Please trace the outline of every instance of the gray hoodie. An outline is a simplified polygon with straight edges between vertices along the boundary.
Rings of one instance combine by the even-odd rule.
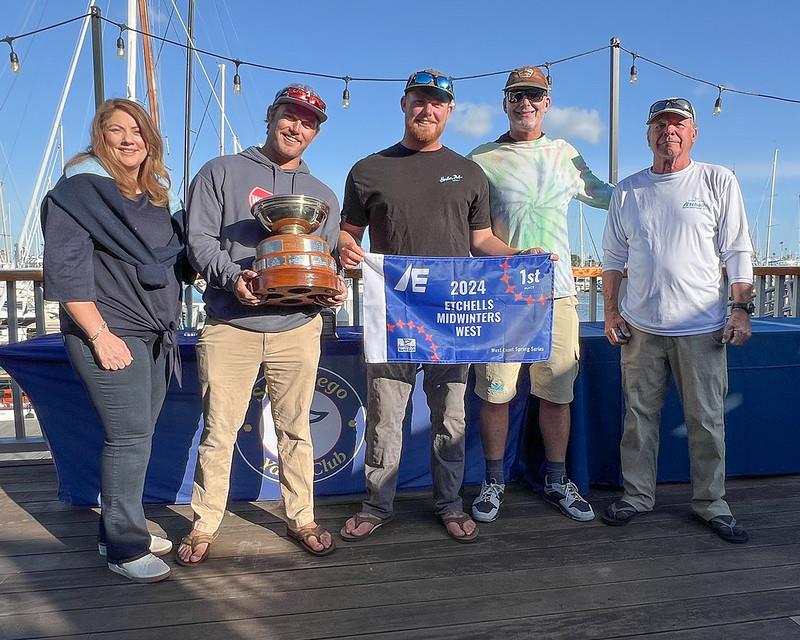
[[[190,184],[187,202],[187,244],[189,259],[208,284],[203,297],[209,319],[226,322],[241,328],[265,332],[283,332],[308,323],[320,310],[319,306],[289,307],[270,305],[254,307],[242,305],[232,292],[241,269],[251,269],[257,244],[269,234],[250,213],[251,204],[262,198],[272,195],[303,194],[323,200],[330,206],[330,213],[322,227],[314,233],[327,241],[333,250],[338,239],[340,212],[338,201],[332,190],[312,176],[304,160],[294,171],[285,171],[273,163],[254,145],[238,154],[218,157],[205,164]]]

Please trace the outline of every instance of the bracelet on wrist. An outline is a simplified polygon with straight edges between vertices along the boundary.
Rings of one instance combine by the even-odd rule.
[[[107,328],[107,324],[104,320],[92,336],[88,337],[88,342],[93,343]]]

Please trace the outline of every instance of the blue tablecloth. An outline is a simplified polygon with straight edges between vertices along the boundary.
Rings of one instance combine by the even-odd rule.
[[[729,475],[741,475],[800,472],[797,402],[791,400],[800,384],[800,319],[754,320],[754,337],[744,348],[729,348],[730,390],[726,404]],[[59,498],[73,504],[97,504],[99,488],[99,462],[103,439],[102,428],[84,390],[69,365],[60,335],[51,335],[0,348],[0,362],[30,396],[52,451],[59,478]],[[339,339],[324,341],[311,418],[316,460],[315,488],[320,495],[362,493],[363,485],[365,377],[360,328],[338,328]],[[620,384],[619,351],[603,338],[601,322],[581,325],[581,371],[576,384],[568,468],[573,479],[583,491],[591,483],[620,484],[618,446],[624,409]],[[146,502],[188,502],[202,420],[194,347],[197,337],[187,334],[179,339],[184,368],[184,387],[171,386],[156,431],[145,490]],[[231,486],[231,499],[278,499],[274,439],[261,378],[254,387],[253,400],[235,450]],[[527,412],[527,374],[519,381],[519,392],[511,406],[511,426],[505,464],[510,475],[537,478],[541,456],[534,412]],[[400,489],[430,486],[429,412],[419,383],[405,426],[404,455],[399,478]],[[674,387],[668,395],[662,419],[659,481],[686,480],[689,474],[686,432]],[[467,401],[468,432],[465,482],[479,483],[483,474],[478,417],[479,404],[470,384]]]

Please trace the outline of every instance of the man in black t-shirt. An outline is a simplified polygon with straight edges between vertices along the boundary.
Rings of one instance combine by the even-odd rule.
[[[446,256],[505,255],[520,254],[493,235],[490,224],[487,179],[479,166],[440,144],[440,138],[454,106],[453,79],[428,69],[411,74],[400,102],[406,124],[401,142],[359,161],[350,172],[346,182],[339,247],[342,266],[354,269],[365,257],[360,244],[365,228],[369,225],[371,250],[390,255]],[[341,531],[343,539],[353,541],[363,539],[392,518],[402,442],[402,427],[408,401],[415,383],[417,364],[367,364],[368,388],[366,472],[367,496],[359,513],[347,520]],[[423,365],[425,394],[431,411],[432,472],[435,509],[450,536],[460,542],[473,542],[479,533],[475,522],[464,511],[460,491],[464,473],[465,427],[464,396],[469,365]]]

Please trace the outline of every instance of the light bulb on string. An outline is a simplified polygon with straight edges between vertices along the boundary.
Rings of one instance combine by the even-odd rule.
[[[13,36],[7,36],[0,41],[1,42],[5,42],[9,45],[10,49],[9,57],[11,69],[14,74],[18,73],[20,69],[20,65],[19,58],[13,47]]]
[[[349,83],[351,79],[349,76],[345,76],[343,79],[345,83],[345,87],[343,91],[342,98],[342,108],[347,110],[350,106],[350,100]]]
[[[546,70],[546,80],[549,90],[553,89],[552,88],[553,82],[552,78],[550,74],[550,63],[546,63],[542,66],[544,66]]]
[[[117,57],[121,58],[125,58],[125,42],[122,36],[122,30],[116,42],[116,49]]]
[[[638,81],[638,73],[636,63],[637,54],[633,52],[632,57],[632,64],[630,70],[629,83],[633,84]]]
[[[722,98],[723,86],[718,87],[719,93],[714,105],[714,108],[712,114],[714,116],[720,116],[722,109]]]
[[[235,73],[233,79],[233,93],[237,96],[241,95],[241,79],[239,73],[239,66],[242,62],[238,59],[233,61],[235,65]]]

